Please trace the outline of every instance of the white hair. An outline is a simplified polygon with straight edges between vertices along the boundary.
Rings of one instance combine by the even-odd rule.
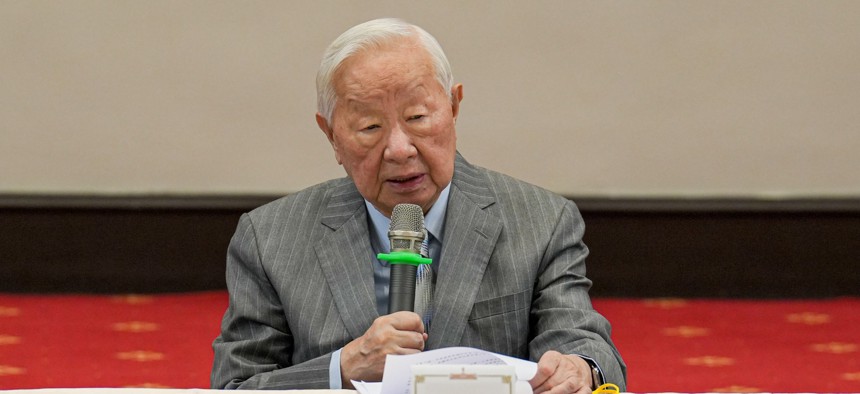
[[[418,41],[430,55],[435,71],[437,80],[449,95],[453,86],[453,78],[450,65],[441,47],[435,38],[423,29],[399,19],[391,18],[386,18],[368,21],[353,27],[343,33],[331,43],[324,53],[318,72],[316,81],[317,91],[318,111],[330,125],[337,100],[333,77],[343,62],[350,57],[370,48],[377,48],[397,38],[410,37],[417,37]]]

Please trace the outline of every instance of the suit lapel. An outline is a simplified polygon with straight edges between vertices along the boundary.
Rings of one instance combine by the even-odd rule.
[[[367,222],[367,215],[363,199],[351,181],[347,180],[334,188],[329,196],[326,211],[320,222],[331,230],[314,245],[316,254],[342,320],[350,335],[354,338],[361,336],[377,317],[372,264],[375,260],[370,243]]]
[[[491,255],[502,229],[502,224],[499,218],[486,208],[494,204],[495,199],[489,187],[489,181],[485,174],[465,161],[458,153],[455,165],[455,172],[450,193],[445,223],[443,246],[440,257],[441,261],[434,296],[434,313],[427,345],[428,349],[459,345],[475,300],[476,295]]]

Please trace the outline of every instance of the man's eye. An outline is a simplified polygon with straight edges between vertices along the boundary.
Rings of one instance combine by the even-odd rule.
[[[415,120],[423,118],[425,116],[422,114],[418,114],[420,115],[413,115],[408,118],[408,120]]]
[[[376,129],[380,127],[378,124],[375,124],[371,125],[361,129],[361,131],[370,131]]]

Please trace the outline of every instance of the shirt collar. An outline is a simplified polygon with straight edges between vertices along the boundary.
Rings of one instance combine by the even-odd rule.
[[[431,207],[425,217],[425,228],[441,243],[443,239],[442,229],[444,228],[445,212],[446,214],[450,188],[451,184],[449,183],[440,194],[437,200]],[[388,230],[390,226],[390,218],[386,217],[373,206],[370,202],[365,199],[365,204],[367,208],[373,229],[373,234],[386,251],[391,250],[388,241]]]

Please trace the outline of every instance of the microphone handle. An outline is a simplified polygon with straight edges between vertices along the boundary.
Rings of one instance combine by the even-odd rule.
[[[390,275],[389,298],[389,314],[400,311],[414,311],[414,303],[415,295],[417,266],[410,264],[391,264]]]

